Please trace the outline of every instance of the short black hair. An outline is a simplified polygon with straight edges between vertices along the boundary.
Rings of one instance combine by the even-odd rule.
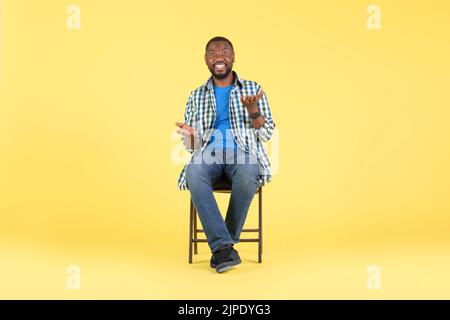
[[[208,47],[212,42],[221,41],[227,42],[230,46],[233,51],[234,51],[233,45],[232,45],[231,41],[224,37],[220,36],[216,36],[209,40],[207,44],[206,43],[205,51],[207,51]]]

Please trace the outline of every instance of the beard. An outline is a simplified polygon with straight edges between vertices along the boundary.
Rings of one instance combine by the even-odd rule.
[[[214,66],[213,66],[210,68],[209,69],[212,75],[217,79],[222,80],[220,79],[225,79],[231,72],[232,71],[232,67],[228,65],[227,66],[225,71],[221,73],[217,73],[214,69]]]

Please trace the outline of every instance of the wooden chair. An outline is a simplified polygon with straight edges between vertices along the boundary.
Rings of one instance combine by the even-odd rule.
[[[204,233],[204,229],[198,229],[197,224],[197,211],[190,197],[190,212],[189,235],[189,263],[192,263],[192,253],[194,247],[194,254],[198,254],[198,243],[204,242],[207,243],[206,239],[198,239],[198,233]],[[254,232],[258,233],[258,238],[239,239],[240,242],[258,242],[258,263],[262,263],[262,188],[264,184],[262,184],[258,189],[255,194],[258,194],[258,228],[254,229],[243,229],[242,232]],[[224,178],[222,182],[221,182],[213,188],[213,192],[220,193],[231,193],[231,186],[229,182]]]

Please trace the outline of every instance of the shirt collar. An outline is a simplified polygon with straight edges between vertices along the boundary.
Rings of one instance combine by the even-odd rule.
[[[233,81],[234,86],[239,85],[241,89],[243,86],[242,80],[240,78],[237,73],[233,70],[232,73],[234,76],[234,83]],[[203,86],[210,90],[213,90],[214,86],[213,78],[212,74],[206,82],[205,82]]]

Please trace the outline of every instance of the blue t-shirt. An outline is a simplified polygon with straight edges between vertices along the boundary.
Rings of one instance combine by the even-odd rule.
[[[220,131],[222,138],[222,145],[218,140],[213,134],[209,143],[211,148],[221,148],[223,149],[228,148],[235,149],[237,148],[237,144],[232,134],[230,122],[229,107],[230,93],[234,85],[230,85],[226,87],[222,87],[214,86],[214,90],[216,102],[216,119],[214,124],[214,128]]]

